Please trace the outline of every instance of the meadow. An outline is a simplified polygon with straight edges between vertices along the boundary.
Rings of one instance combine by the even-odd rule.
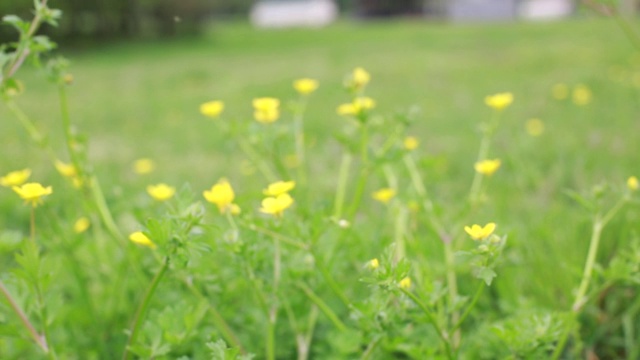
[[[163,41],[138,41],[54,50],[71,60],[65,85],[50,84],[41,70],[25,64],[16,75],[24,85],[24,92],[7,100],[21,109],[47,138],[45,145],[36,146],[8,106],[0,106],[0,176],[22,168],[31,168],[31,179],[54,188],[42,205],[31,209],[9,188],[0,188],[0,277],[53,349],[47,353],[37,346],[3,297],[0,307],[0,358],[105,359],[132,356],[161,359],[231,359],[254,354],[256,359],[445,359],[629,358],[640,358],[640,231],[638,195],[629,177],[640,176],[640,118],[640,54],[612,20],[586,17],[559,22],[479,24],[451,24],[419,21],[341,22],[324,29],[259,31],[243,23],[215,22],[204,36]],[[57,172],[48,149],[64,162],[72,162],[70,151],[82,154],[74,162],[86,176],[97,179],[115,228],[106,225],[94,192],[78,189]],[[277,180],[295,181],[292,208],[269,212],[262,191]],[[280,117],[271,124],[254,121],[253,98],[280,98]],[[203,192],[223,183],[227,178],[242,213],[232,216],[230,204],[208,200]],[[335,109],[365,94],[375,100],[375,107],[340,116]],[[583,299],[576,298],[595,233],[599,242]],[[160,182],[176,187],[178,193],[168,201],[155,201],[146,187]],[[305,96],[297,93],[291,83],[305,77],[317,80],[320,87]],[[463,227],[496,223],[495,233],[472,240]],[[224,101],[224,111],[214,118],[201,114],[200,105],[212,100]],[[62,124],[58,86],[64,86],[72,128]],[[514,101],[502,107],[486,106],[487,95],[511,93]],[[473,165],[484,159],[501,159],[498,171],[482,174]],[[154,248],[128,241],[128,235],[141,230],[154,242]],[[298,120],[304,128],[304,162],[301,166],[296,140]],[[141,175],[133,166],[141,157],[154,161],[153,171]],[[88,231],[74,231],[74,222],[81,216],[91,220]],[[353,70],[364,68],[371,79],[359,84]],[[394,190],[389,199],[372,194],[381,189]],[[417,147],[406,144],[406,136],[417,139]],[[30,224],[34,211],[37,227],[34,235]],[[487,141],[487,153],[478,150]]]

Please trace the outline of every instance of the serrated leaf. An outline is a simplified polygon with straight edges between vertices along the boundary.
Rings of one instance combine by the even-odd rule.
[[[475,268],[472,272],[474,277],[478,278],[482,280],[486,283],[487,286],[490,286],[493,280],[497,275],[494,270],[488,267],[479,267]]]

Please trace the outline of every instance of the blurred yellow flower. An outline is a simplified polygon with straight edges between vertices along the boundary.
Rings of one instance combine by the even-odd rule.
[[[52,193],[52,186],[44,187],[39,183],[27,183],[20,186],[13,186],[12,188],[26,203],[30,204],[35,207],[43,202],[42,198]]]
[[[157,247],[155,243],[148,238],[145,234],[139,231],[133,233],[131,233],[129,237],[129,240],[137,244],[149,247],[153,249]]]
[[[464,228],[465,232],[474,240],[482,240],[488,237],[494,232],[496,228],[496,223],[490,222],[483,227],[479,225],[475,224],[470,227],[466,225]]]
[[[633,176],[632,176],[627,179],[627,186],[629,190],[634,191],[638,190],[640,186],[639,182],[637,177]]]
[[[357,89],[361,89],[362,88],[368,84],[370,80],[370,75],[367,71],[360,67],[358,67],[353,70],[351,77],[351,82],[350,80],[351,85]]]
[[[200,105],[200,112],[204,115],[212,118],[216,118],[223,112],[224,108],[224,104],[222,101],[216,100],[212,101],[206,102]]]
[[[411,151],[411,150],[415,150],[419,145],[419,142],[417,138],[413,136],[408,136],[404,139],[403,144],[405,149]]]
[[[254,99],[252,103],[254,108],[254,116],[257,122],[266,124],[274,122],[278,119],[279,115],[279,108],[280,102],[277,98],[264,97]]]
[[[408,290],[411,286],[412,285],[411,278],[407,277],[405,277],[399,282],[399,286],[401,289]]]
[[[562,83],[556,83],[552,88],[551,93],[554,99],[558,100],[562,100],[566,99],[569,95],[569,88],[566,84]]]
[[[66,163],[56,159],[54,163],[56,169],[59,173],[65,177],[72,178],[72,179],[76,177],[77,177],[77,172],[76,167],[72,164]]]
[[[73,226],[73,231],[77,234],[79,234],[85,232],[90,226],[90,222],[88,218],[84,217],[79,217],[75,222]]]
[[[263,192],[264,195],[269,196],[275,197],[281,194],[286,193],[293,189],[296,185],[295,181],[279,181],[269,185]]]
[[[140,174],[141,175],[151,173],[155,168],[155,163],[153,160],[146,158],[142,158],[137,160],[133,163],[133,169],[136,174]]]
[[[0,185],[7,187],[19,186],[25,183],[29,178],[31,174],[31,170],[27,168],[26,169],[13,171],[4,176],[0,178]]]
[[[356,97],[352,103],[347,103],[340,105],[337,109],[338,114],[346,116],[350,115],[355,116],[360,114],[367,110],[369,110],[375,107],[375,101],[368,97]]]
[[[372,198],[376,200],[385,204],[386,204],[396,195],[396,191],[394,189],[390,188],[383,188],[379,190],[378,190],[372,194]]]
[[[284,211],[292,205],[294,201],[292,197],[288,193],[284,193],[274,197],[268,197],[262,200],[261,205],[260,211],[264,213],[273,215],[277,217],[281,217]]]
[[[319,85],[317,80],[308,78],[304,78],[294,81],[293,86],[295,90],[299,93],[303,95],[307,95],[313,92],[317,89]]]
[[[225,213],[230,210],[233,215],[233,201],[235,197],[234,190],[226,179],[220,179],[217,184],[213,185],[211,189],[203,192],[204,198],[209,202],[217,206],[221,214]],[[239,213],[239,206],[237,209]]]
[[[501,93],[485,97],[485,104],[490,107],[496,110],[502,110],[510,105],[513,101],[513,94],[509,92]]]
[[[572,94],[572,99],[575,104],[581,106],[587,105],[591,102],[592,98],[592,94],[590,89],[585,85],[583,84],[579,84],[574,87]]]
[[[163,183],[159,183],[159,184],[147,186],[147,193],[154,199],[158,201],[165,201],[173,197],[175,193],[176,189],[175,188]]]
[[[475,170],[479,173],[483,175],[490,176],[492,175],[500,168],[501,164],[501,160],[497,159],[493,159],[495,160],[485,160],[477,162],[474,165]]]
[[[536,118],[532,118],[527,121],[525,125],[526,130],[528,134],[535,137],[539,136],[543,133],[545,128],[544,124],[541,120]]]
[[[376,258],[374,258],[369,261],[368,261],[367,265],[370,269],[374,269],[374,270],[378,268],[380,264],[379,265],[379,260]]]

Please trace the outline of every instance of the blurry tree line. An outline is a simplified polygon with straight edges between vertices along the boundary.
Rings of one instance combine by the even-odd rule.
[[[95,40],[117,38],[126,38],[142,36],[170,36],[181,34],[199,33],[210,18],[217,17],[246,15],[256,0],[49,0],[49,7],[63,10],[64,16],[58,28],[48,28],[44,30],[57,39],[88,39]],[[433,0],[335,0],[341,11],[350,13],[360,17],[391,16],[401,14],[412,14],[419,13],[425,3]],[[0,5],[0,17],[9,14],[16,14],[24,18],[31,18],[33,0],[1,0]],[[7,26],[0,26],[0,41],[15,39],[15,32]]]

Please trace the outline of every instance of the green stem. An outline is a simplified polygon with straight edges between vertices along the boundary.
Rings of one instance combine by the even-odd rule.
[[[303,95],[300,102],[300,108],[294,115],[294,129],[295,143],[297,162],[298,181],[301,187],[304,187],[306,183],[306,176],[305,145],[305,140],[303,122],[304,115],[306,107],[306,99]]]
[[[238,136],[238,142],[241,149],[250,160],[256,165],[263,175],[267,181],[272,182],[277,181],[278,177],[273,171],[261,158],[257,152],[253,148],[249,142],[245,140]]]
[[[31,337],[34,341],[42,350],[45,354],[49,354],[49,349],[47,345],[47,341],[45,336],[40,336],[34,327],[29,320],[24,312],[20,307],[15,301],[1,280],[0,281],[0,291],[8,302],[10,306],[16,314],[20,319],[22,323],[27,330]]]
[[[317,268],[318,267],[326,282],[333,291],[344,304],[347,308],[351,308],[352,304],[340,288],[336,282],[331,274],[323,263],[319,259],[316,263]]]
[[[33,142],[38,146],[47,150],[47,153],[53,161],[55,158],[53,151],[46,144],[46,140],[45,136],[40,133],[37,129],[33,123],[29,118],[16,104],[16,103],[10,100],[5,103],[7,107],[11,112],[15,116],[26,131]]]
[[[489,122],[483,130],[483,137],[482,137],[478,153],[477,162],[483,161],[487,158],[493,134],[498,125],[500,117],[501,110],[494,110],[492,116]],[[475,171],[474,176],[469,194],[469,200],[472,204],[476,204],[479,200],[480,196],[480,192],[483,176],[480,172]]]
[[[308,250],[309,246],[301,242],[276,232],[269,229],[263,228],[252,223],[246,224],[248,223],[240,222],[240,225],[250,230],[258,232],[270,236],[279,240],[283,243],[302,250]]]
[[[395,228],[394,234],[395,250],[395,254],[394,259],[396,263],[397,263],[406,257],[406,244],[405,239],[407,222],[408,216],[408,212],[406,208],[399,203],[397,206],[397,215],[396,215],[394,228]]]
[[[455,270],[455,262],[453,246],[453,241],[444,241],[444,249],[446,272],[448,295],[448,305],[451,312],[451,323],[456,324],[460,322],[460,315],[458,311],[453,309],[458,295],[457,278]],[[459,329],[453,332],[453,345],[456,349],[460,342],[460,333]]]
[[[336,192],[333,217],[337,222],[341,219],[344,203],[348,179],[349,171],[353,158],[350,153],[343,154],[341,164],[339,170],[338,180],[338,184]]]
[[[303,282],[300,282],[296,284],[307,296],[327,317],[333,324],[337,329],[343,332],[347,330],[347,327],[331,309],[330,307]]]
[[[602,231],[604,224],[602,220],[598,217],[595,218],[592,229],[592,234],[586,261],[580,285],[572,306],[572,311],[578,313],[584,304],[585,295],[589,286],[591,280],[596,258]]]
[[[467,317],[475,306],[482,292],[485,287],[485,283],[484,282],[480,282],[475,294],[472,300],[458,321],[451,330],[454,331],[458,330]]]
[[[136,311],[130,328],[130,332],[126,347],[125,347],[123,355],[123,360],[127,360],[129,358],[130,348],[136,342],[140,326],[141,325],[152,298],[161,280],[167,272],[169,266],[170,258],[166,257],[162,266],[151,282],[145,294]]]
[[[451,348],[448,337],[442,330],[435,319],[434,315],[432,313],[422,301],[413,293],[406,289],[399,289],[406,295],[423,311],[426,316],[428,321],[434,328],[438,336],[441,340],[445,347],[445,351],[448,359],[454,359],[454,355]]]

